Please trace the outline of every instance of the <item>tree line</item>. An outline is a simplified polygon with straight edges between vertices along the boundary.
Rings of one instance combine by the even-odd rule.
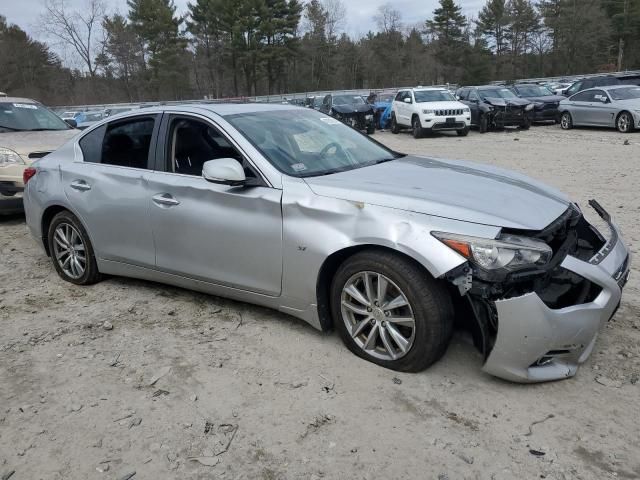
[[[70,10],[67,0],[44,0],[45,12],[40,19],[40,29],[51,45],[31,38],[20,28],[0,16],[0,90],[35,98],[50,104],[77,104],[236,97],[336,89],[375,89],[393,86],[441,84],[446,83],[472,84],[529,77],[557,76],[640,68],[640,0],[488,0],[475,18],[466,17],[456,0],[439,0],[438,7],[415,26],[404,23],[401,13],[390,3],[380,6],[374,18],[376,28],[358,39],[345,33],[348,13],[342,0],[192,0],[185,15],[179,15],[172,0],[128,0],[126,14],[108,12],[102,0],[88,0],[83,10]],[[61,59],[50,45],[70,53],[76,64]]]

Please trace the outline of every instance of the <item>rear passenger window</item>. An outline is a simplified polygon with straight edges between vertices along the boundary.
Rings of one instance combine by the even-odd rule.
[[[96,163],[133,168],[147,169],[149,162],[149,154],[155,122],[155,117],[137,117],[133,119],[115,122],[105,125],[84,136],[79,143],[85,162]]]

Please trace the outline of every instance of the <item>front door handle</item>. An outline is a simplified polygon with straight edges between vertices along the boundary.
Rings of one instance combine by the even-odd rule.
[[[86,181],[82,180],[74,180],[70,185],[70,187],[76,190],[81,191],[87,191],[91,189],[91,187]]]
[[[157,204],[165,206],[175,206],[180,204],[180,202],[172,196],[171,195],[166,193],[161,193],[163,194],[158,194],[152,197],[152,200]]]

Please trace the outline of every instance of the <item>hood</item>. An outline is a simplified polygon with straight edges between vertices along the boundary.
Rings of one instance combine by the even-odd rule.
[[[457,101],[439,101],[437,102],[423,102],[415,104],[421,107],[419,108],[438,110],[457,109],[461,109],[468,108],[467,105]]]
[[[73,129],[67,130],[43,131],[28,131],[0,133],[0,147],[8,148],[16,152],[24,159],[28,159],[30,153],[39,152],[52,152],[61,146],[74,136],[79,133],[79,130]]]
[[[342,105],[335,105],[331,108],[336,112],[344,114],[357,113],[372,113],[373,109],[372,105],[368,104],[346,104]]]
[[[562,193],[525,176],[499,168],[467,162],[408,156],[397,160],[377,165],[319,177],[304,178],[313,192],[318,195],[348,200],[463,221],[508,228],[531,230],[542,230],[563,213],[571,203]]]
[[[549,95],[547,96],[525,97],[523,97],[527,100],[535,102],[550,103],[559,102],[565,99],[566,99],[566,97],[557,95]]]
[[[492,105],[497,106],[525,106],[531,103],[530,99],[518,98],[514,98],[506,99],[499,97],[486,97],[484,101]]]

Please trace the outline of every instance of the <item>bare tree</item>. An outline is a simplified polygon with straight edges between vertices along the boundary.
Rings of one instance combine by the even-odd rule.
[[[386,3],[378,8],[377,14],[373,18],[377,25],[380,31],[386,34],[393,32],[399,31],[402,29],[401,14],[397,9],[394,9],[391,3]]]
[[[66,47],[70,47],[79,57],[91,77],[96,75],[95,59],[101,44],[99,36],[103,19],[106,11],[103,0],[85,0],[85,7],[81,11],[68,9],[68,0],[44,0],[45,13],[41,16],[39,21],[40,29]]]
[[[343,29],[345,27],[346,9],[342,0],[323,0],[322,3],[326,16],[326,32],[327,38],[331,41],[335,41],[338,35]]]

